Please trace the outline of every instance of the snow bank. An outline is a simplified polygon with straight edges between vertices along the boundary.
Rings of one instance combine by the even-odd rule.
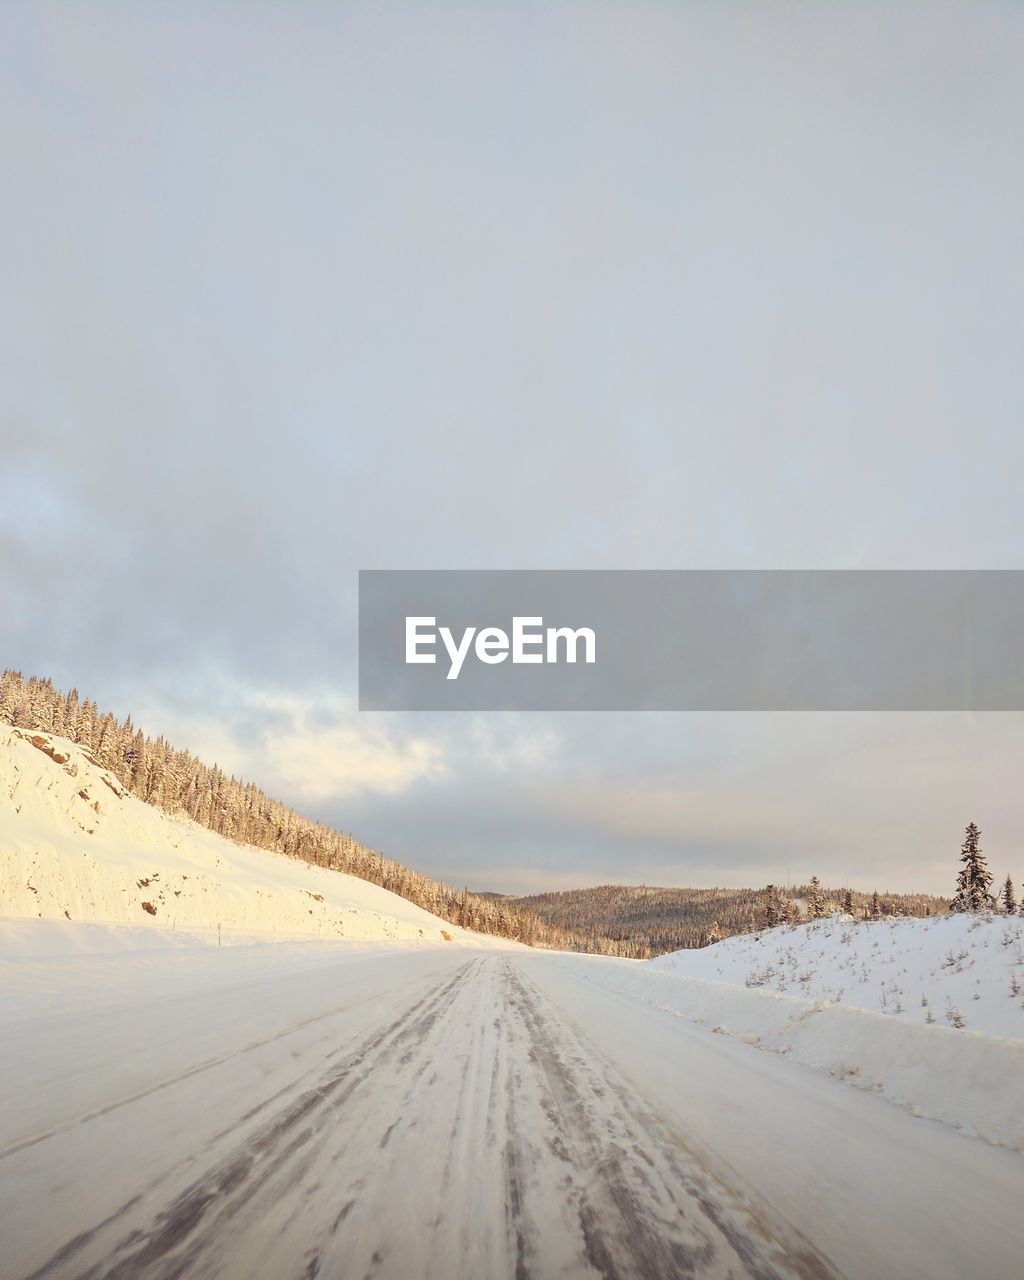
[[[163,929],[153,926],[0,918],[0,1041],[14,1037],[23,1048],[42,1026],[80,1021],[115,1005],[136,1013],[168,999],[188,999],[211,988],[230,987],[240,992],[254,982],[261,987],[260,1001],[264,1000],[264,983],[303,973],[366,974],[373,963],[428,967],[465,954],[459,946],[389,939],[360,941],[223,931],[220,946],[216,929]],[[243,1017],[246,1001],[243,995],[233,1016]]]
[[[610,986],[629,997],[780,1054],[866,1090],[874,1091],[921,1116],[940,1121],[996,1144],[1024,1150],[1024,1109],[1020,1104],[1020,1082],[1024,1077],[1024,1042],[940,1026],[924,1026],[829,1000],[811,1001],[717,981],[681,976],[642,965],[617,971]]]
[[[514,945],[458,928],[382,888],[362,880],[228,840],[184,818],[171,817],[125,792],[120,783],[79,747],[56,736],[0,725],[0,916],[142,925],[163,930],[200,929],[338,939],[428,941],[443,944],[442,930],[454,941],[479,946]]]
[[[716,980],[814,1000],[854,1006],[923,1025],[947,1025],[1007,1038],[1024,1038],[1024,921],[1021,917],[946,915],[919,919],[899,918],[865,922],[839,917],[733,937],[710,947],[673,953],[651,961],[649,967],[687,976]]]

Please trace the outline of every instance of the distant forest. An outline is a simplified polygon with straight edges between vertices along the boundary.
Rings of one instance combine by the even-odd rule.
[[[866,894],[846,889],[826,889],[815,883],[787,889],[771,885],[758,889],[628,887],[612,885],[527,896],[513,899],[549,924],[584,937],[614,941],[628,939],[651,956],[685,948],[702,947],[732,935],[839,911],[865,918],[888,916],[925,916],[948,911],[947,899],[919,894]]]
[[[170,745],[162,736],[152,739],[134,726],[130,716],[121,722],[73,689],[64,694],[48,679],[28,678],[8,668],[0,676],[0,721],[70,739],[118,778],[131,793],[168,813],[184,815],[221,836],[371,881],[458,926],[516,940],[531,946],[639,958],[683,948],[703,946],[722,938],[833,909],[859,913],[925,915],[948,909],[946,900],[920,895],[866,895],[846,890],[824,890],[815,884],[791,891],[769,886],[761,890],[685,889],[609,886],[520,898],[460,890],[415,872],[346,834],[303,817],[255,786]]]

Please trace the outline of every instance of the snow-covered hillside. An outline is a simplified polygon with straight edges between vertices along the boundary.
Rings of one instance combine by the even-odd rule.
[[[677,952],[649,961],[649,967],[678,975],[719,981],[814,1001],[827,1000],[898,1017],[906,1021],[970,1030],[999,1037],[1024,1038],[1024,918],[999,916],[957,915],[858,922],[838,917],[732,937],[707,948]]]
[[[443,935],[478,946],[512,945],[455,927],[402,898],[366,881],[227,840],[188,820],[169,816],[125,792],[119,781],[78,746],[52,735],[0,725],[0,916],[145,925],[166,929],[201,928],[328,938],[444,941]]]

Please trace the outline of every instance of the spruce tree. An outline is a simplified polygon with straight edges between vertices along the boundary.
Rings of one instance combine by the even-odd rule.
[[[956,892],[950,907],[952,912],[975,912],[994,906],[994,899],[990,891],[992,876],[987,867],[987,863],[979,845],[980,829],[971,821],[965,831],[965,840],[961,850],[961,870],[958,876]]]
[[[809,913],[812,919],[822,918],[826,913],[826,907],[825,900],[818,877],[815,875],[811,877],[808,898]]]
[[[1011,876],[1007,875],[1002,892],[1002,902],[1004,910],[1007,915],[1015,915],[1017,907],[1013,883]]]
[[[854,914],[854,903],[851,889],[847,888],[844,892],[842,906],[844,914],[851,916]]]

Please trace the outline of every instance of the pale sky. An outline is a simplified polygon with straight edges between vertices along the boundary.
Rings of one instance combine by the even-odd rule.
[[[355,579],[359,568],[1023,568],[1021,302],[1024,297],[1024,10],[1018,4],[753,4],[555,4],[5,5],[0,14],[0,266],[0,664],[50,676],[418,868],[476,888],[516,890],[598,883],[749,884],[811,875],[864,888],[949,889],[964,824],[977,820],[996,876],[1024,877],[1024,716],[363,715],[355,711]]]

